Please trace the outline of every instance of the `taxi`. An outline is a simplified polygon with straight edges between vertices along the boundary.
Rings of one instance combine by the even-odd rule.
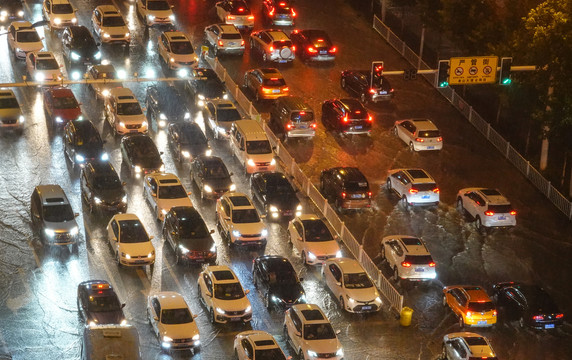
[[[497,311],[492,301],[483,288],[478,286],[448,286],[443,288],[443,306],[449,306],[459,319],[459,324],[461,328],[467,326],[488,327],[497,323]]]

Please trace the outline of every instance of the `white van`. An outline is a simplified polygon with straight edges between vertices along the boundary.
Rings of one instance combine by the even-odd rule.
[[[115,325],[101,325],[99,326],[85,326],[81,346],[81,360],[106,360],[110,359],[133,360],[141,360],[141,355],[139,347],[139,336],[136,328],[130,325],[125,326]]]
[[[276,167],[276,161],[274,157],[273,149],[264,131],[257,121],[253,120],[238,120],[233,123],[230,133],[231,148],[235,156],[244,167],[247,174],[251,174],[257,172],[270,171],[274,171]]]

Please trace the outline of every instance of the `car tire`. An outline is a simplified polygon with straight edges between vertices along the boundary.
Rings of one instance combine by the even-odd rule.
[[[519,321],[518,322],[520,328],[525,328],[525,322],[523,317],[520,317]]]
[[[459,196],[457,199],[457,208],[458,212],[460,212],[463,216],[466,213],[464,208],[463,205],[462,199]]]
[[[386,188],[390,193],[392,189],[391,181],[390,178],[387,178],[386,183]]]
[[[481,217],[477,215],[475,221],[475,225],[477,229],[479,232],[483,232],[485,229],[485,228],[482,223]]]
[[[447,301],[446,295],[444,293],[442,300],[442,304],[445,308],[446,307],[448,306]]]
[[[392,130],[393,134],[397,137],[398,137],[398,130],[396,126],[394,126]]]
[[[442,348],[442,353],[440,359],[442,360],[446,360],[448,359],[445,345],[443,345]]]
[[[299,354],[298,356],[299,360],[305,360],[305,358],[304,353],[302,349],[299,350]]]
[[[338,199],[335,200],[335,205],[336,211],[340,214],[342,214],[344,210],[342,206],[341,201]]]
[[[401,203],[404,209],[404,210],[408,210],[410,205],[409,204],[407,200],[407,198],[404,194],[401,199]]]
[[[363,104],[365,105],[368,101],[367,97],[365,93],[362,93],[360,97],[360,99],[362,103]]]
[[[121,268],[122,266],[122,265],[120,261],[120,255],[118,251],[115,255],[115,257],[118,268]]]
[[[382,261],[387,261],[386,254],[385,246],[383,244],[381,247],[381,256],[380,254]]]
[[[459,319],[459,326],[462,330],[463,328],[464,330],[465,326],[464,320],[462,316],[460,316]]]
[[[270,299],[270,295],[268,294],[266,294],[264,298],[264,305],[268,311],[268,312],[272,312],[272,305]]]
[[[303,264],[303,265],[307,265],[307,260],[305,251],[303,251],[301,257]]]
[[[181,265],[182,263],[182,257],[179,249],[175,249],[174,253],[175,257],[175,264],[177,265]]]
[[[340,306],[342,310],[346,310],[345,305],[345,304],[344,300],[342,296],[341,295],[339,299],[340,303]]]
[[[212,324],[216,324],[215,316],[214,314],[214,310],[212,307],[209,312],[210,318],[210,320]]]
[[[392,278],[397,284],[400,280],[400,279],[397,267],[395,266],[394,265]]]
[[[410,142],[409,145],[409,149],[411,152],[415,152],[415,148],[413,142]]]
[[[345,78],[342,77],[340,81],[340,85],[342,89],[346,90],[346,82]]]

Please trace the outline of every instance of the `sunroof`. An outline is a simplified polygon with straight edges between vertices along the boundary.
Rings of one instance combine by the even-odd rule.
[[[231,196],[230,199],[233,205],[236,206],[250,206],[251,204],[249,200],[246,196]]]
[[[411,169],[413,170],[408,170],[409,173],[412,177],[417,179],[422,178],[428,178],[428,177],[425,171],[420,169]]]
[[[421,245],[422,245],[422,243],[420,239],[411,237],[406,237],[408,238],[402,238],[403,243],[408,246]]]
[[[301,311],[306,320],[324,320],[324,318],[322,314],[319,310],[303,310]]]
[[[255,341],[255,345],[258,346],[268,346],[275,345],[275,342],[272,340],[258,340],[260,341]]]
[[[57,197],[59,198],[47,198],[46,201],[48,203],[60,203],[65,201],[63,200],[65,199]]]
[[[160,182],[158,183],[163,184],[175,184],[179,182],[177,179],[163,179],[158,181]]]
[[[235,278],[232,272],[227,270],[220,270],[218,271],[213,271],[213,274],[217,281],[225,280],[232,280]]]

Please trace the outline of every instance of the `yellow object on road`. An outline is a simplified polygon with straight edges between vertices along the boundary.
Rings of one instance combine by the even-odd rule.
[[[413,311],[414,310],[408,307],[404,307],[401,311],[400,316],[400,325],[403,326],[410,326],[412,318]]]

